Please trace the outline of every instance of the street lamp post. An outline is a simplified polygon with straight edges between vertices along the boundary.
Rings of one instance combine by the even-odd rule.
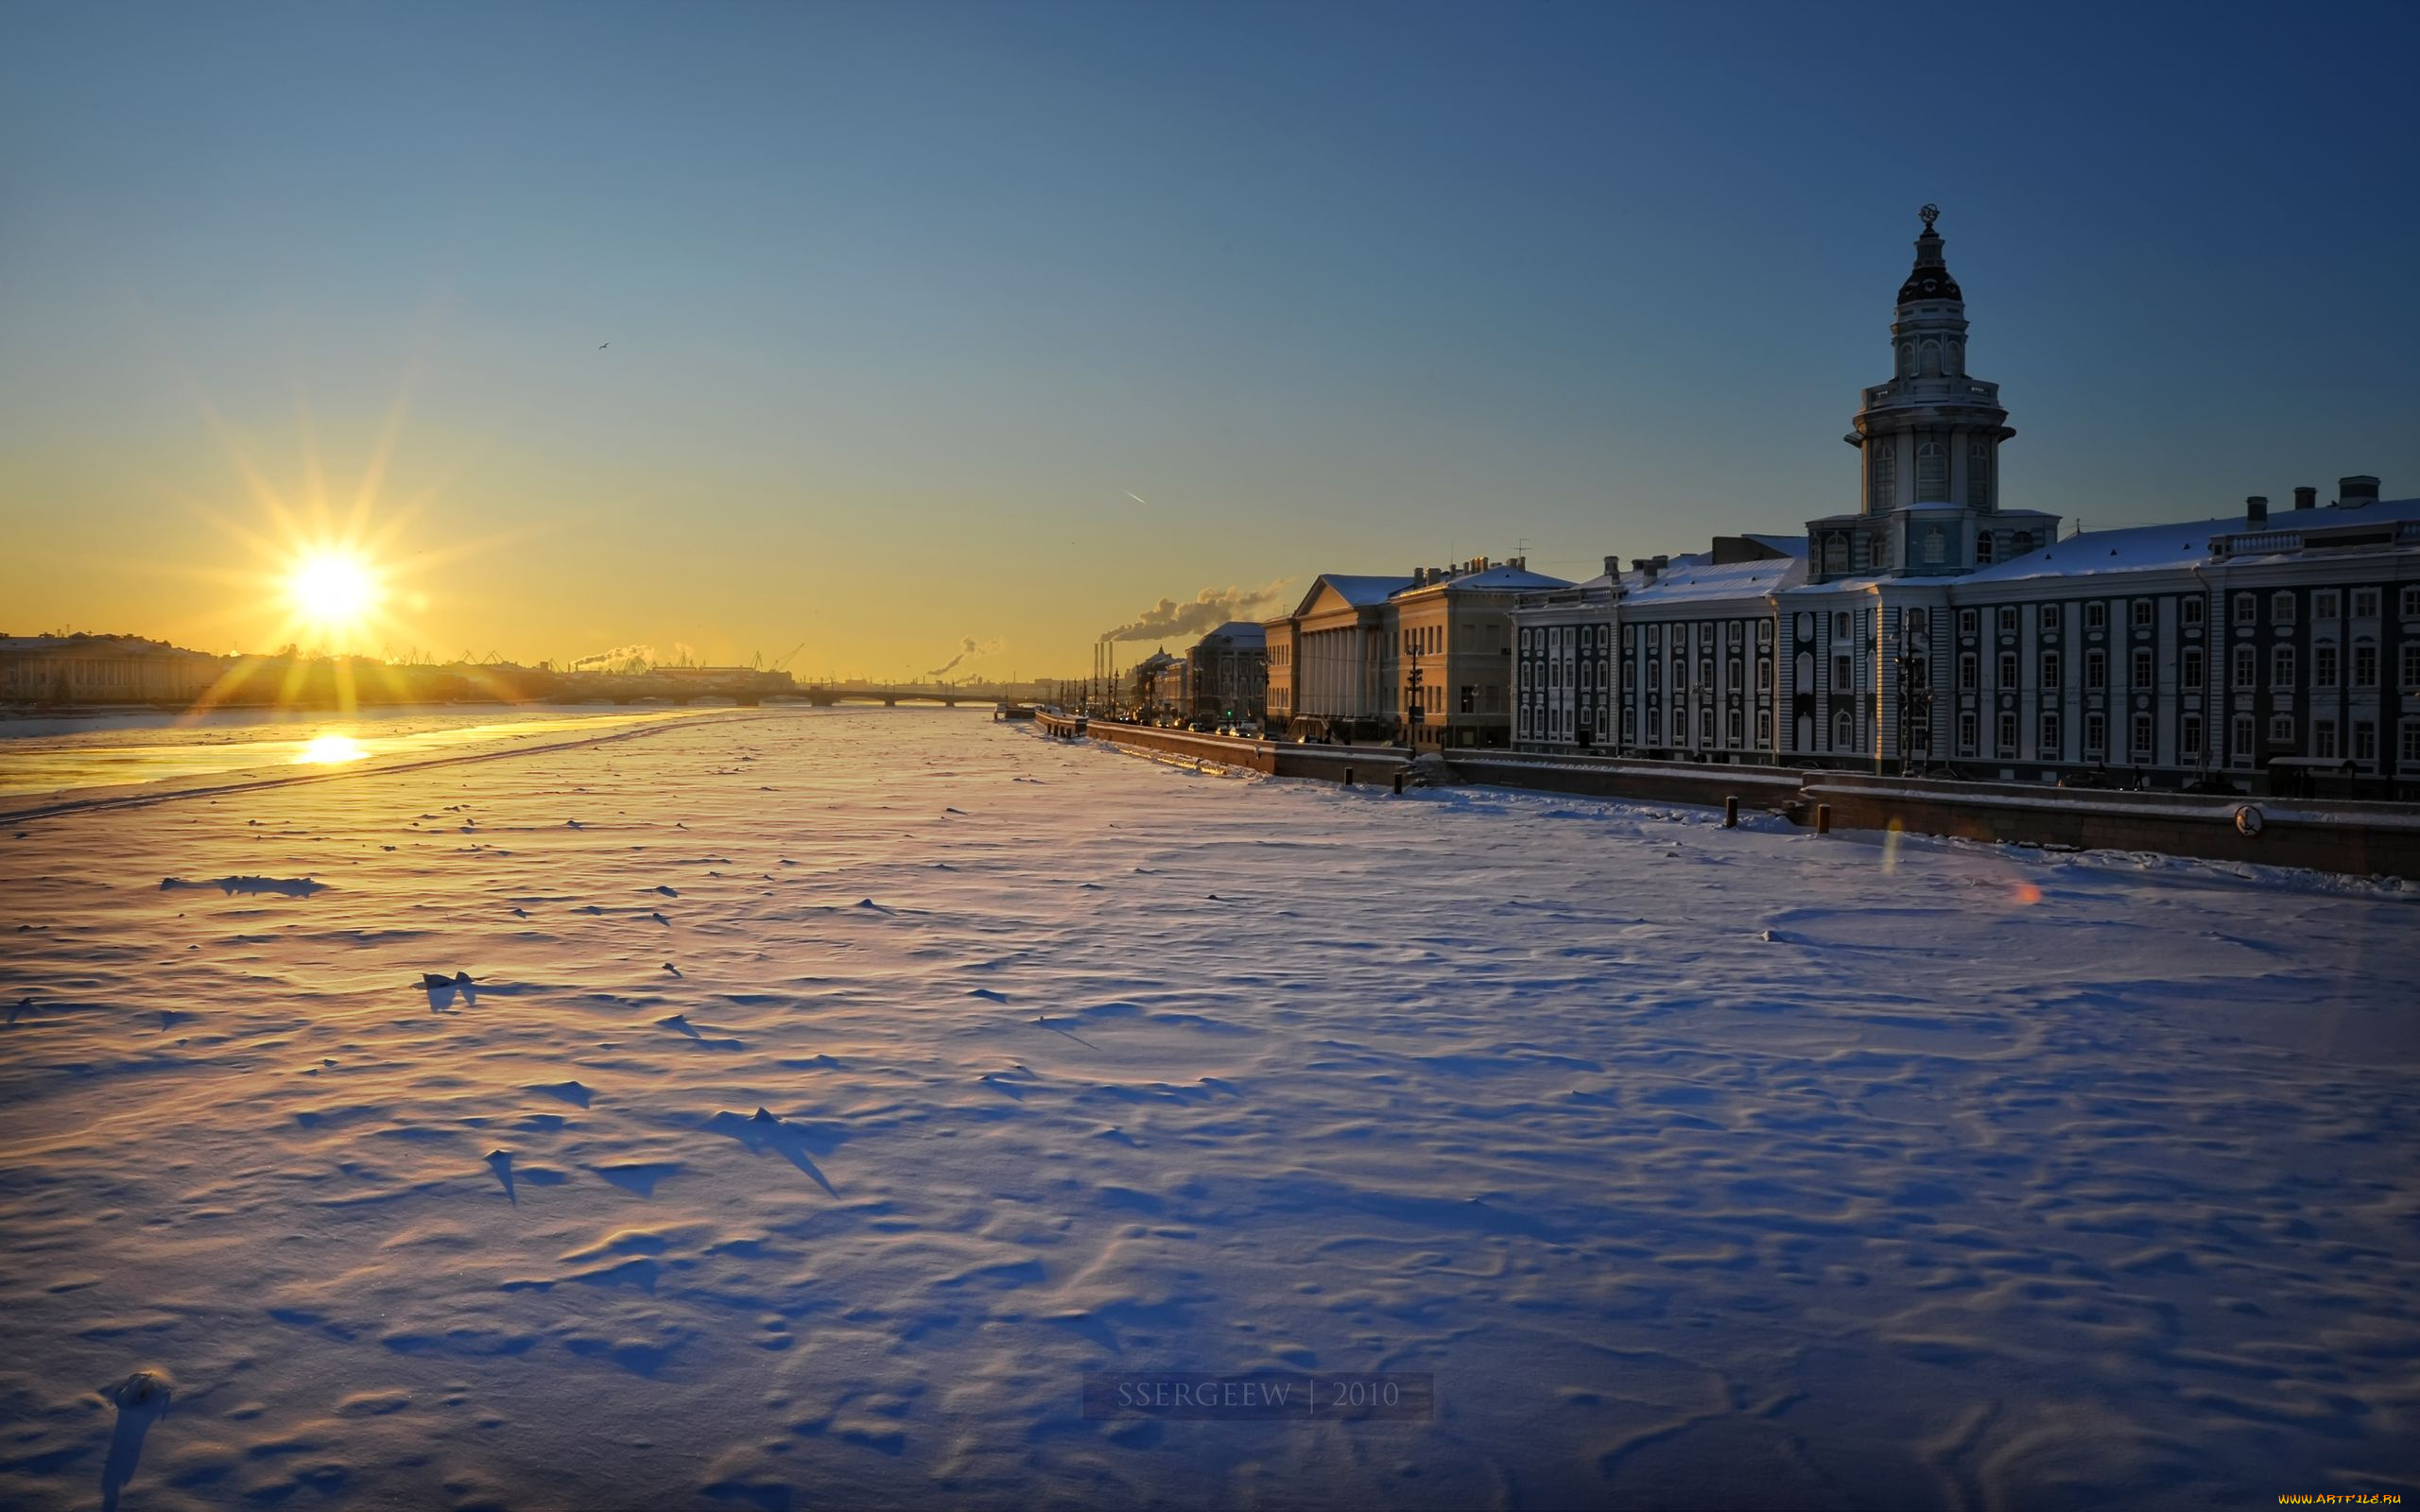
[[[1921,684],[1924,660],[1904,648],[1893,659],[1897,675],[1900,770],[1902,774],[1930,765],[1931,695],[1929,688]],[[1922,763],[1912,761],[1917,751],[1922,751]]]
[[[1407,686],[1408,693],[1406,720],[1407,747],[1416,754],[1419,728],[1425,724],[1425,708],[1422,703],[1423,671],[1418,660],[1414,657],[1409,669]]]

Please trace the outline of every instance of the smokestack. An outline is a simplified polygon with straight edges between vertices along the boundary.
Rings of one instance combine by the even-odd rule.
[[[2246,516],[2250,525],[2256,528],[2266,524],[2268,516],[2268,501],[2267,496],[2247,496],[2246,503]]]
[[[2380,494],[2380,480],[2373,475],[2353,475],[2340,478],[2337,507],[2345,508],[2359,507],[2378,502]]]
[[[2293,489],[2294,507],[2297,511],[2311,509],[2316,507],[2316,488],[2309,486],[2299,486]]]

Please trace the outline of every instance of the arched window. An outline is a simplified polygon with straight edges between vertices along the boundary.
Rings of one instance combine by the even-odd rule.
[[[1923,377],[1939,377],[1942,372],[1941,348],[1939,341],[1927,340],[1922,344],[1919,375]]]
[[[1802,650],[1796,657],[1794,664],[1794,687],[1800,691],[1811,690],[1814,680],[1814,659],[1811,653]]]
[[[1846,711],[1841,711],[1834,714],[1832,743],[1835,750],[1845,750],[1851,748],[1854,737],[1854,728],[1851,714]]]
[[[1993,443],[1987,439],[1977,438],[1970,440],[1969,458],[1968,503],[1974,507],[1986,509],[1993,508],[1993,476],[1994,455]]]
[[[1948,458],[1946,447],[1937,441],[1928,440],[1919,443],[1916,452],[1917,502],[1939,502],[1947,500]]]
[[[1870,461],[1870,505],[1875,510],[1888,509],[1895,505],[1895,437],[1886,437],[1868,443]]]

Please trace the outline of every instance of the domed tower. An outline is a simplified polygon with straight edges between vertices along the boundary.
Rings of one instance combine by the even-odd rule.
[[[1920,213],[1925,228],[1915,243],[1915,265],[1899,290],[1892,331],[1896,367],[1892,380],[1865,389],[1848,441],[1861,454],[1861,514],[1877,515],[1910,507],[1956,507],[1989,515],[1999,507],[1997,447],[2014,434],[1997,399],[1996,385],[1969,377],[1966,367],[1967,321],[1960,287],[1945,264],[1942,238],[1934,229],[1939,208],[1927,203]]]

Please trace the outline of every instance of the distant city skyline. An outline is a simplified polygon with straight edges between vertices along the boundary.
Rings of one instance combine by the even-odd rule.
[[[215,651],[268,649],[293,634],[296,542],[351,532],[379,577],[379,618],[320,634],[341,648],[565,661],[641,645],[722,662],[799,653],[801,674],[1079,674],[1106,631],[1136,661],[1158,625],[1284,610],[1315,572],[1522,555],[1542,571],[1584,578],[1605,554],[1690,550],[1707,523],[1784,532],[1857,506],[1858,458],[1840,439],[1880,355],[1921,203],[1933,201],[1974,320],[1975,359],[2014,412],[2003,498],[2094,526],[2196,517],[2365,472],[2406,497],[2420,484],[2412,133],[2390,126],[2419,27],[2405,9],[2054,11],[1931,16],[1910,40],[1781,7],[1703,18],[1647,9],[933,7],[755,9],[372,7],[18,8],[13,84],[0,102],[1,630],[127,630]]]

